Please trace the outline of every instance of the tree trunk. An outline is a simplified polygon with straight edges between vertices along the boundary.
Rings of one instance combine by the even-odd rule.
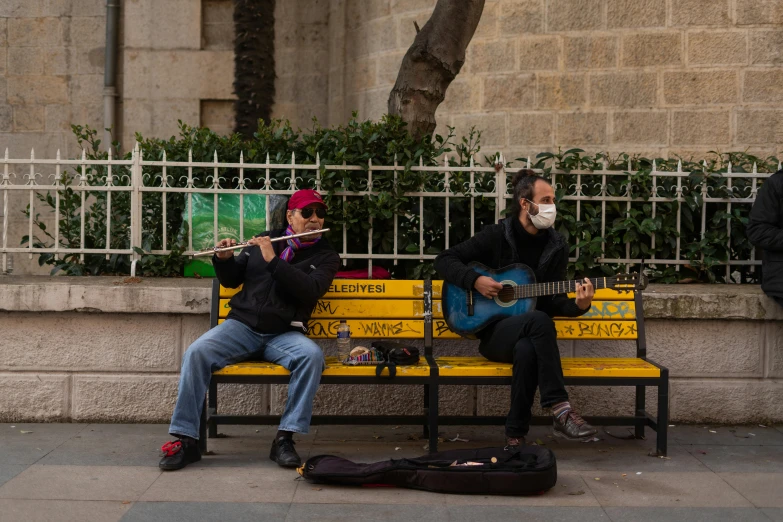
[[[250,139],[257,130],[259,118],[269,123],[275,92],[274,29],[274,18],[275,0],[234,0],[235,50],[235,71],[234,90],[237,97],[235,104],[235,131]]]
[[[465,52],[480,20],[484,6],[484,0],[438,0],[430,19],[418,33],[413,43],[404,57],[395,85],[390,94],[388,104],[388,113],[400,116],[408,125],[408,129],[416,139],[431,135],[436,127],[435,113],[438,106],[444,99],[447,88],[459,72],[465,60]]]

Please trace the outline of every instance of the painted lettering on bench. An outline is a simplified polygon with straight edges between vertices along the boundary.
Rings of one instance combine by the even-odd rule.
[[[372,322],[360,322],[360,333],[364,335],[371,335],[376,336],[380,335],[384,336],[401,334],[406,331],[412,332],[418,334],[422,333],[420,331],[410,327],[411,326],[406,327],[403,321],[400,321],[395,323],[389,322],[374,321]]]
[[[636,327],[635,323],[599,322],[593,322],[589,323],[579,322],[578,325],[579,330],[578,337],[597,337],[620,338],[626,335],[636,335]]]
[[[581,317],[586,318],[634,318],[634,313],[627,301],[614,302],[612,301],[603,301],[594,303],[589,311]]]
[[[436,320],[435,322],[434,320],[434,325],[436,333],[438,336],[442,335],[442,334],[450,331],[450,329],[446,322],[442,320]]]
[[[394,322],[390,321],[353,321],[352,335],[356,337],[392,336],[402,334],[406,332],[411,332],[418,335],[422,335],[422,332],[411,324],[406,325],[404,321],[400,321]],[[309,324],[309,335],[317,337],[336,337],[340,321],[311,321]],[[358,328],[355,327],[358,322]]]
[[[348,283],[333,283],[328,290],[329,293],[385,293],[386,289],[386,284],[370,284]]]
[[[335,314],[339,310],[339,306],[335,306],[333,302],[329,301],[321,301],[319,300],[316,305],[315,312],[320,313]]]

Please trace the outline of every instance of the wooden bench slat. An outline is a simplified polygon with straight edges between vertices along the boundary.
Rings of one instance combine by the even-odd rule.
[[[375,299],[379,298],[394,299],[423,299],[424,285],[424,280],[371,280],[335,279],[323,298],[330,299],[353,299],[370,298]],[[241,290],[242,285],[235,289],[226,288],[220,285],[220,298],[230,298]]]
[[[408,320],[400,319],[380,320],[370,319],[366,320],[348,319],[347,323],[351,330],[351,338],[356,339],[424,339],[424,320]],[[308,337],[312,339],[336,339],[339,320],[316,319],[310,321]],[[217,321],[219,325],[226,320],[222,318]],[[458,335],[452,333],[451,338],[458,339]]]
[[[243,362],[227,366],[212,375],[225,376],[283,376],[291,374],[288,370],[277,364],[266,362]],[[337,377],[349,376],[354,377],[358,376],[375,377],[376,367],[372,365],[362,366],[352,366],[340,364],[335,357],[326,357],[326,368],[322,375],[326,376]],[[414,377],[429,377],[429,364],[422,358],[417,366],[398,366],[395,378]],[[386,376],[389,370],[384,370]]]
[[[335,279],[324,297],[328,299],[337,299],[348,298],[352,299],[371,298],[393,298],[404,299],[417,298],[422,299],[424,292],[424,280],[369,280]]]
[[[622,292],[606,288],[595,290],[594,300],[601,301],[634,301],[634,292]],[[575,293],[568,293],[568,298],[575,298]]]
[[[613,320],[591,319],[585,320],[556,318],[554,322],[557,332],[557,338],[561,340],[592,340],[599,339],[634,340],[638,338],[637,324],[635,320]],[[433,336],[438,339],[460,339],[459,335],[451,331],[444,320],[433,320]]]
[[[424,301],[420,299],[385,299],[371,300],[367,299],[341,300],[326,299],[318,301],[312,316],[315,319],[327,318],[332,319],[370,318],[391,319],[424,319]],[[229,299],[220,299],[219,317],[223,318],[227,317],[230,310]],[[443,318],[441,303],[433,303],[433,316],[439,318]]]
[[[355,298],[392,298],[396,299],[417,298],[423,298],[423,281],[413,280],[346,280],[338,279],[333,281],[328,292],[323,297],[327,299]],[[594,299],[598,301],[633,301],[634,297],[633,292],[621,292],[610,289],[601,289],[596,291]],[[433,295],[433,300],[440,300],[442,296],[442,281],[432,281]],[[229,298],[241,290],[241,286],[235,289],[230,289],[220,286],[220,298]],[[355,285],[356,292],[351,292],[352,287],[345,285]],[[576,295],[572,293],[567,295],[572,298]]]
[[[564,377],[660,377],[660,369],[644,360],[636,358],[565,358],[561,358]],[[512,364],[491,362],[481,357],[454,357],[445,356],[434,358],[439,368],[439,376],[458,377],[512,377]]]
[[[635,340],[638,336],[637,324],[635,320],[624,321],[620,321],[565,319],[555,319],[555,325],[557,332],[557,338],[561,340],[582,340],[603,339],[626,340]]]

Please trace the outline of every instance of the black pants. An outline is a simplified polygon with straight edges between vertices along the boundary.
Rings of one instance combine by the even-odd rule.
[[[507,437],[524,437],[528,432],[532,415],[531,411],[537,386],[540,390],[540,399],[542,407],[549,407],[559,402],[568,401],[568,395],[565,389],[559,350],[556,339],[556,331],[553,320],[544,312],[534,311],[523,315],[507,318],[496,323],[482,338],[479,349],[483,357],[495,362],[513,363],[511,398],[511,404],[505,427]]]

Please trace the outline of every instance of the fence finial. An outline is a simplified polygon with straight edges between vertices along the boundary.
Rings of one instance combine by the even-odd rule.
[[[60,149],[57,149],[56,158],[56,159],[58,162],[61,158],[61,154]],[[109,155],[109,159],[111,159],[111,151],[109,151],[110,157]],[[6,150],[6,155],[7,153],[7,148]]]
[[[35,159],[34,150],[34,148],[31,148],[31,152],[30,159],[33,160]],[[84,151],[82,151],[83,153],[82,159],[84,160]]]
[[[214,160],[214,163],[218,163],[218,156],[217,151],[215,148],[213,156]]]
[[[757,174],[757,165],[755,161],[753,165],[752,172],[753,174]]]
[[[656,161],[657,160],[653,159],[652,168],[652,172],[656,172],[657,170],[657,166]]]
[[[189,148],[188,155],[188,162],[191,163],[192,163],[192,148]]]
[[[240,155],[239,162],[242,163],[243,163],[243,151],[240,151]]]
[[[163,156],[162,161],[165,163],[167,160],[167,156],[165,148],[163,151]]]
[[[320,154],[318,151],[316,154],[316,163],[315,161],[316,166],[320,166]]]
[[[269,164],[270,162],[269,152],[267,152],[266,155],[266,164]]]

